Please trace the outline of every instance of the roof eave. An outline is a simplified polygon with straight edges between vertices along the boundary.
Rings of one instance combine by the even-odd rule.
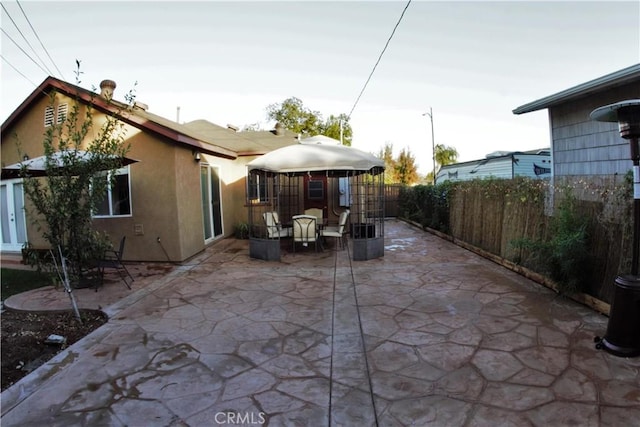
[[[562,91],[523,105],[516,108],[512,112],[516,115],[537,111],[580,97],[627,83],[636,79],[640,79],[640,63],[639,63],[607,75],[595,79],[578,85]]]
[[[198,149],[204,153],[231,159],[239,157],[236,152],[200,141],[187,135],[137,115],[133,112],[124,115],[116,100],[111,102],[94,93],[82,88],[49,76],[37,87],[3,123],[0,131],[3,135],[5,130],[14,124],[37,98],[49,95],[49,91],[53,88],[70,97],[76,97],[104,113],[114,115],[119,119],[135,127],[140,128],[173,140],[181,144],[190,146]]]

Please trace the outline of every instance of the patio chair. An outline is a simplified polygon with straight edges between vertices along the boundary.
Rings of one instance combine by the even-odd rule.
[[[127,288],[131,290],[131,286],[127,281],[127,276],[133,283],[134,279],[122,261],[126,238],[124,235],[120,241],[119,249],[106,251],[106,252],[102,259],[98,261],[97,265],[99,270],[102,283],[104,283],[104,278],[105,270],[110,269],[114,270],[117,272]]]
[[[312,215],[296,215],[292,217],[293,223],[293,252],[295,252],[295,246],[296,242],[301,243],[305,247],[312,242],[315,244],[315,250],[317,251],[318,232],[317,229],[317,217]]]
[[[323,209],[319,208],[308,208],[310,209],[305,209],[304,214],[307,215],[315,216],[317,219],[318,224],[322,224],[323,222]]]
[[[263,213],[263,218],[267,226],[267,230],[268,238],[272,239],[286,237],[290,237],[292,234],[292,227],[282,227],[279,218],[278,212],[273,211]]]
[[[334,237],[336,241],[340,243],[340,247],[344,249],[344,245],[346,236],[346,226],[350,212],[350,210],[346,210],[340,214],[338,226],[328,226],[320,230],[320,234],[323,238],[326,237]]]

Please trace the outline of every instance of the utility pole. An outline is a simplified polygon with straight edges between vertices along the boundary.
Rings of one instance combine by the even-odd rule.
[[[422,116],[429,116],[431,125],[431,129],[432,149],[433,173],[433,185],[437,184],[436,183],[436,170],[435,149],[434,131],[433,120],[433,116],[432,109],[431,106],[429,112],[425,112]]]

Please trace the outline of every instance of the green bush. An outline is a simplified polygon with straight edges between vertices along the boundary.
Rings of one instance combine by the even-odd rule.
[[[400,216],[420,224],[424,227],[431,228],[445,233],[449,232],[449,204],[451,192],[455,184],[448,181],[435,185],[419,185],[411,187],[403,187],[400,192],[399,198]]]
[[[586,291],[585,287],[590,271],[591,262],[589,252],[588,229],[588,222],[586,217],[580,214],[576,206],[576,199],[568,189],[549,223],[549,237],[545,239],[534,240],[526,238],[512,241],[513,245],[529,250],[532,255],[530,262],[532,268],[547,275],[557,283],[559,293],[568,294]]]
[[[248,239],[249,237],[249,224],[245,222],[241,222],[234,225],[234,234],[236,239]]]

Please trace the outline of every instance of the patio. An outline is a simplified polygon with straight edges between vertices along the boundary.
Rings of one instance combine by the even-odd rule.
[[[386,220],[384,257],[366,261],[351,261],[350,249],[283,253],[280,263],[250,259],[248,240],[227,239],[164,275],[137,280],[128,295],[104,309],[111,317],[109,323],[70,348],[2,394],[2,425],[73,425],[189,425],[350,426],[615,425],[630,425],[640,420],[640,358],[624,359],[594,349],[593,337],[606,331],[607,318],[451,243],[396,220]],[[96,293],[107,295],[110,290],[106,287]],[[125,289],[120,283],[107,286]]]

